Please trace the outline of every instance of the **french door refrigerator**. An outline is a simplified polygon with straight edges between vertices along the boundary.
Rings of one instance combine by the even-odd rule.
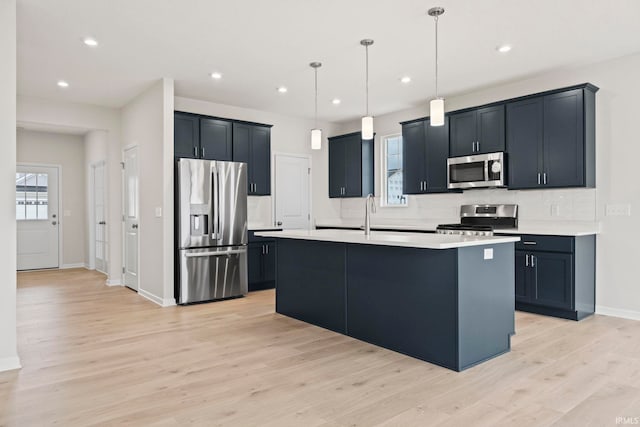
[[[243,163],[189,159],[179,159],[177,169],[177,229],[176,234],[178,259],[176,297],[178,304],[185,304],[230,298],[245,295],[248,288],[247,259],[247,164]]]

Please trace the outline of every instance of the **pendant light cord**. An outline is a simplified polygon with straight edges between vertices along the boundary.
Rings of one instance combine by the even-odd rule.
[[[369,63],[368,50],[369,46],[367,45],[365,46],[366,54],[366,116],[369,116],[369,112],[368,108],[369,102],[369,72],[368,67]]]
[[[436,98],[438,98],[439,97],[438,92],[438,17],[437,15],[434,17],[435,21],[435,80]]]
[[[317,68],[314,68],[315,76],[315,124],[314,126],[316,130],[318,128],[317,124],[318,108],[318,72]]]

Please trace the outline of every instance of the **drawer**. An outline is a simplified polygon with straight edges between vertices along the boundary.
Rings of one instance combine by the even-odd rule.
[[[574,250],[574,242],[575,238],[571,236],[559,236],[537,235],[521,235],[521,240],[515,243],[515,250],[536,251],[561,252],[572,253]]]
[[[254,232],[258,232],[261,230],[252,230],[248,231],[248,243],[274,242],[274,238],[268,237],[263,237],[255,236]],[[281,229],[276,230],[272,229],[264,230],[266,231],[281,231]]]

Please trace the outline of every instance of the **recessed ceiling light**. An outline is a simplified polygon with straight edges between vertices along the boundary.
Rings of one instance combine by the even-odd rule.
[[[409,76],[405,76],[400,79],[400,81],[405,84],[406,84],[411,82],[411,78]]]
[[[337,105],[341,104],[341,100],[337,98],[335,98],[332,101],[332,103],[333,105]]]
[[[287,93],[288,89],[286,87],[282,86],[281,86],[277,88],[277,91],[280,93]]]
[[[210,74],[210,77],[213,79],[218,80],[222,78],[222,74],[218,72],[214,72]]]
[[[508,45],[501,45],[496,48],[497,51],[501,53],[505,53],[509,52],[512,48],[512,46]]]
[[[95,39],[91,37],[87,37],[83,39],[84,44],[91,47],[95,47],[98,46],[98,41]]]
[[[61,80],[57,82],[57,85],[62,88],[67,88],[69,87],[69,83],[63,80]]]

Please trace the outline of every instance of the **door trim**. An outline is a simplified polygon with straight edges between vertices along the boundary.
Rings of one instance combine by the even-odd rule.
[[[58,232],[58,269],[64,269],[63,258],[63,239],[64,221],[64,213],[62,209],[63,204],[62,202],[63,198],[62,183],[63,185],[62,165],[58,164],[38,163],[28,162],[16,162],[16,167],[43,167],[56,168],[58,175]]]
[[[309,195],[308,200],[309,216],[310,214],[309,223],[309,228],[315,228],[315,216],[313,213],[313,195],[312,191],[313,185],[313,159],[311,155],[305,154],[283,152],[277,151],[279,152],[272,152],[272,183],[271,183],[273,191],[272,192],[272,224],[277,227],[276,222],[276,198],[278,197],[276,183],[276,170],[277,166],[276,159],[277,156],[285,156],[289,157],[302,158],[307,160],[310,169],[307,190]]]

